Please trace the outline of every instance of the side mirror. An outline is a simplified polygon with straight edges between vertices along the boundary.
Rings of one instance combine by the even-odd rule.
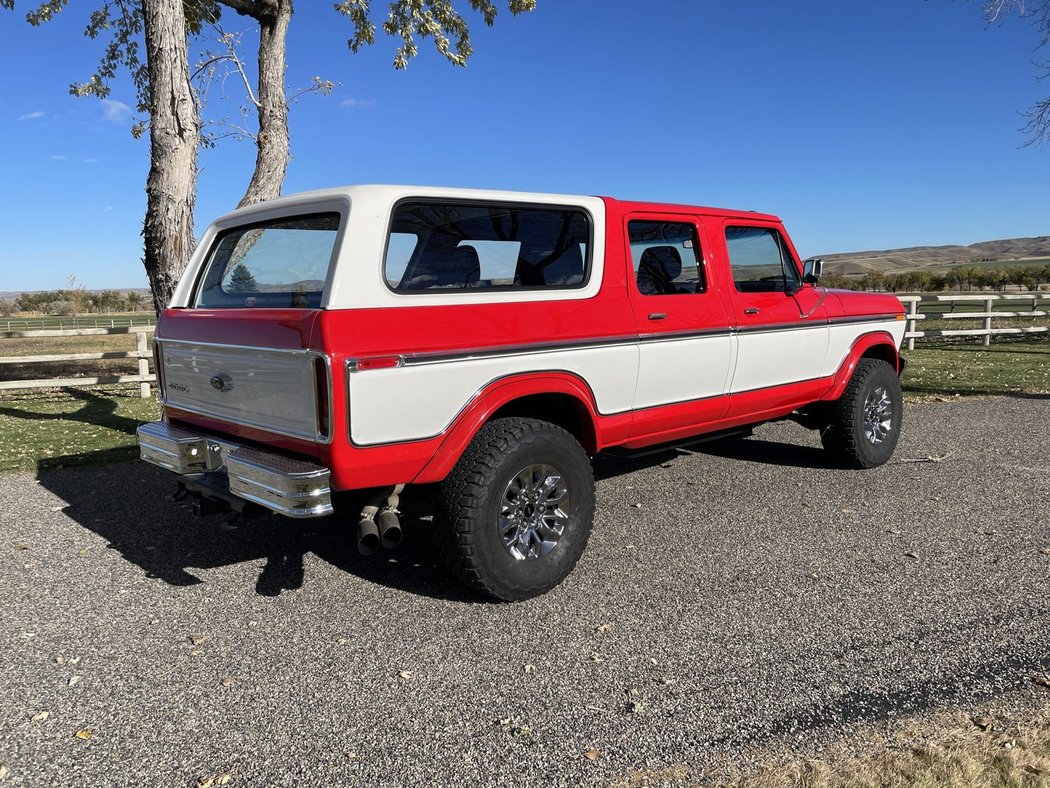
[[[822,259],[814,257],[804,261],[803,278],[804,283],[809,284],[816,284],[822,276]]]

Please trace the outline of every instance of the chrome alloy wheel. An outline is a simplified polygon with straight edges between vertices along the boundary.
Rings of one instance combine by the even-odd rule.
[[[873,445],[881,444],[889,434],[892,428],[892,422],[893,406],[887,389],[881,386],[874,389],[865,400],[864,409],[864,433],[868,442]]]
[[[544,464],[533,464],[519,471],[511,480],[501,498],[498,526],[502,542],[507,551],[517,560],[534,560],[549,554],[557,545],[570,518],[565,510],[570,503],[570,495],[561,473],[551,466]]]

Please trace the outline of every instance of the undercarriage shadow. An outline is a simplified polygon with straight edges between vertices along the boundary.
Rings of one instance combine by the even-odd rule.
[[[356,550],[356,519],[336,516],[298,521],[270,515],[249,519],[224,513],[198,518],[172,501],[175,487],[171,474],[143,463],[112,463],[54,470],[63,458],[53,458],[37,471],[40,484],[66,502],[64,513],[85,528],[99,535],[128,561],[140,567],[145,575],[177,587],[203,583],[206,570],[252,561],[266,560],[256,582],[256,593],[267,597],[301,589],[308,580],[303,561],[308,552],[363,580],[419,595],[465,602],[485,602],[451,577],[437,561],[432,533],[433,497],[425,487],[405,501],[405,511],[412,513],[401,517],[405,540],[398,549],[363,558]]]

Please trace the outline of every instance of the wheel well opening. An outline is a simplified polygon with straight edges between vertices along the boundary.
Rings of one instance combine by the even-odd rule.
[[[885,361],[893,368],[895,372],[900,372],[899,356],[897,352],[892,346],[885,344],[879,344],[871,347],[864,351],[861,358],[868,358]]]
[[[507,403],[492,414],[491,419],[510,417],[532,418],[549,422],[562,428],[574,436],[588,453],[592,454],[597,451],[597,439],[590,415],[586,407],[576,398],[566,394],[549,393],[525,396]]]

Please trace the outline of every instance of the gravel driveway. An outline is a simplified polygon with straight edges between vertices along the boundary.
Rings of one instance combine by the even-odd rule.
[[[791,743],[804,733],[830,737],[851,724],[1031,690],[1031,675],[1050,670],[1050,400],[1044,397],[909,403],[904,438],[893,463],[872,473],[828,469],[815,436],[792,424],[766,425],[750,439],[627,461],[600,458],[596,528],[580,566],[558,590],[525,604],[490,604],[469,595],[439,570],[428,544],[426,500],[407,517],[405,547],[367,559],[355,555],[351,523],[197,520],[170,504],[171,478],[143,464],[97,466],[0,477],[0,604],[3,614],[0,684],[0,761],[9,770],[4,786],[193,786],[204,777],[235,786],[376,785],[579,785],[700,774],[706,759],[745,744]]]

